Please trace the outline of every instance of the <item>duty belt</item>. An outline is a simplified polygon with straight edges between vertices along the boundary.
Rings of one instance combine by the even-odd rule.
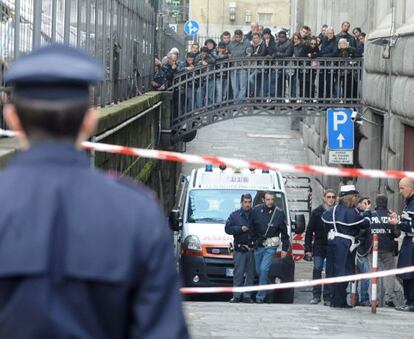
[[[412,237],[412,241],[414,244],[414,233],[410,232],[401,231],[401,232],[404,236],[405,237]]]
[[[332,217],[333,215],[333,223],[334,229],[329,231],[328,235],[328,239],[331,240],[332,240],[336,237],[340,237],[346,239],[351,240],[351,245],[349,249],[350,252],[352,253],[360,244],[360,243],[355,241],[355,237],[341,233],[337,231],[335,216],[336,209],[337,205],[334,206]]]
[[[278,237],[273,237],[269,238],[266,238],[263,243],[263,246],[266,247],[272,247],[279,246],[280,242],[280,238]]]
[[[355,241],[355,237],[341,233],[337,232],[338,231],[330,230],[328,234],[328,239],[330,240],[332,240],[336,237],[340,237],[349,240],[351,240],[350,252],[353,252],[360,244],[360,243]]]

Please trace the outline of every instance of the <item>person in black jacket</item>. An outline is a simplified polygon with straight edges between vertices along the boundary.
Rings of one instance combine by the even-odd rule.
[[[228,75],[228,70],[229,63],[225,61],[229,59],[227,48],[225,43],[221,41],[218,43],[217,50],[217,54],[215,58],[216,60],[216,70],[222,70],[222,73],[216,73],[216,82],[215,80],[216,88],[216,103],[220,103],[228,98],[228,94],[229,90],[228,81],[229,76]]]
[[[256,60],[258,61],[253,61],[252,66],[253,70],[249,70],[248,78],[249,80],[249,87],[248,85],[249,96],[254,97],[261,97],[263,92],[262,85],[262,71],[255,68],[264,61]],[[263,42],[259,33],[253,33],[252,36],[251,46],[247,49],[248,57],[253,58],[259,58],[265,56],[266,52],[265,42]]]
[[[313,279],[321,279],[322,275],[323,263],[326,257],[327,249],[327,231],[321,217],[324,212],[335,205],[336,201],[336,192],[331,189],[327,189],[324,193],[322,204],[312,211],[305,235],[305,259],[309,261],[313,259]],[[310,303],[313,304],[317,304],[321,301],[322,287],[323,289],[323,297],[325,305],[329,305],[330,299],[329,286],[313,286],[313,297]]]
[[[334,76],[334,72],[329,69],[321,69],[319,75],[319,98],[329,99],[327,100],[331,101],[335,96],[334,90],[335,88],[334,83],[335,81]],[[337,42],[335,37],[333,27],[328,27],[326,31],[326,36],[322,38],[321,43],[319,57],[322,58],[332,58],[337,57],[338,53],[338,49]],[[330,66],[332,62],[330,61],[326,61],[320,60],[320,67],[326,66]]]
[[[358,273],[367,273],[371,271],[371,265],[369,257],[371,254],[372,248],[371,229],[362,229],[359,234],[357,238],[360,244],[357,248],[356,253],[356,259],[355,261]],[[370,300],[368,290],[369,290],[370,280],[368,279],[364,279],[358,282],[359,286],[359,293],[358,304],[361,306],[370,306]],[[357,208],[361,214],[362,213],[370,209],[371,205],[370,197],[360,197],[357,204]]]
[[[397,267],[400,268],[414,265],[414,196],[414,184],[413,179],[406,177],[401,179],[399,185],[399,190],[402,196],[406,199],[405,202],[406,205],[402,214],[399,219],[395,212],[391,213],[389,223],[393,225],[398,225],[404,237],[400,250]],[[414,312],[414,272],[399,275],[399,277],[403,282],[404,295],[406,300],[404,305],[398,306],[395,310],[407,312]]]
[[[269,280],[268,276],[271,265],[278,246],[282,240],[282,247],[281,258],[286,257],[290,244],[289,236],[287,230],[285,213],[275,205],[275,193],[269,191],[264,194],[263,203],[255,207],[252,212],[252,228],[253,240],[255,244],[255,250],[254,252],[256,271],[259,277],[259,285],[269,284]],[[263,303],[266,296],[266,291],[259,291],[256,295],[256,303]]]
[[[306,64],[306,70],[304,70],[304,97],[308,99],[315,99],[315,82],[316,78],[317,70],[314,65],[314,60],[311,60],[310,65]],[[317,37],[311,37],[307,43],[307,57],[311,59],[315,59],[319,57],[320,50],[317,41]],[[315,64],[317,65],[320,63],[318,62]],[[301,88],[301,93],[303,90]]]
[[[304,85],[305,71],[303,68],[305,68],[305,61],[298,61],[293,64],[303,69],[295,70],[292,76],[291,85],[291,96],[294,100],[297,96],[297,87],[299,87],[299,98],[303,98],[304,94]],[[306,58],[308,53],[308,46],[303,40],[299,33],[295,33],[292,37],[293,53],[293,58]]]
[[[81,142],[92,136],[98,121],[97,111],[91,106],[90,87],[105,79],[104,67],[84,52],[67,45],[48,44],[14,61],[5,78],[6,84],[13,88],[13,103],[4,107],[4,115],[10,128],[17,131],[25,150],[17,154],[0,174],[0,199],[2,211],[0,215],[0,303],[1,315],[0,338],[80,338],[84,339],[101,338],[185,339],[189,337],[182,309],[178,277],[170,233],[164,215],[153,194],[131,180],[113,178],[90,168],[90,160],[81,149]]]
[[[196,107],[199,108],[203,107],[206,103],[206,96],[208,99],[207,104],[212,104],[214,100],[215,84],[214,80],[211,75],[206,75],[207,72],[212,70],[216,61],[213,55],[209,53],[208,47],[204,46],[200,49],[200,53],[195,59],[195,66],[206,66],[196,70],[199,75],[201,75],[200,78],[196,94]]]
[[[371,234],[378,234],[379,238],[378,247],[378,271],[394,269],[395,267],[395,262],[394,258],[397,253],[395,253],[395,248],[398,244],[395,240],[400,236],[401,232],[397,226],[388,223],[389,219],[388,200],[385,195],[380,194],[376,196],[376,209],[372,212],[371,223]],[[378,279],[378,284],[377,301],[379,307],[383,306],[394,307],[396,306],[394,289],[395,285],[395,276],[389,276]]]
[[[363,32],[359,35],[356,49],[356,53],[357,57],[363,57],[364,55],[365,43],[366,33]]]
[[[275,96],[276,78],[276,72],[271,66],[271,61],[265,63],[269,66],[269,69],[266,69],[264,73],[264,96],[271,97]],[[269,58],[273,55],[275,48],[275,43],[276,45],[275,39],[271,32],[271,28],[263,28],[262,38],[265,50],[264,55]]]
[[[336,92],[338,95],[338,97],[345,99],[356,98],[358,94],[358,75],[355,71],[345,68],[352,64],[352,61],[340,61],[338,66],[346,66],[341,68],[337,71],[336,78]],[[344,38],[341,38],[338,42],[338,57],[344,59],[352,59],[357,57],[357,52],[356,48],[350,46],[348,41]]]
[[[234,271],[233,286],[237,287],[245,285],[246,286],[252,286],[254,281],[254,262],[252,241],[250,236],[251,226],[251,214],[252,198],[250,194],[243,194],[241,197],[241,208],[231,213],[225,225],[225,232],[234,236],[234,250],[233,254],[234,266]],[[235,292],[230,300],[231,303],[237,303],[241,301],[241,293]],[[252,303],[250,292],[243,293],[243,302]]]
[[[356,238],[359,234],[361,229],[368,229],[370,226],[371,211],[367,211],[362,214],[355,207],[358,194],[359,194],[354,185],[341,185],[339,203],[332,208],[326,211],[322,214],[322,219],[326,227],[330,229],[328,233],[327,260],[327,269],[329,277],[347,276],[354,273],[355,269],[355,249],[358,245]],[[334,283],[331,288],[331,307],[346,308],[353,307],[347,304],[347,294],[346,290],[349,282]]]
[[[285,31],[280,31],[277,36],[278,38],[275,44],[273,55],[273,58],[277,59],[290,58],[293,54],[293,46],[290,40],[288,40],[287,35]],[[286,93],[286,83],[288,79],[288,75],[284,69],[279,69],[277,72],[277,98],[283,98]],[[275,61],[276,66],[283,66],[284,61]],[[273,91],[274,93],[274,88]]]
[[[254,22],[253,21],[250,25],[251,30],[247,33],[244,37],[245,40],[252,41],[253,39],[253,35],[256,33],[260,33],[259,31],[259,27],[258,23]]]
[[[350,23],[347,21],[346,21],[342,23],[341,28],[341,32],[336,35],[336,38],[337,42],[341,39],[343,38],[347,40],[351,48],[356,48],[356,41],[355,37],[350,34],[349,33]]]

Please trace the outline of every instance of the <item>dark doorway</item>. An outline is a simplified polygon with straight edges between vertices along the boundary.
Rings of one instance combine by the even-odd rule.
[[[414,127],[406,125],[405,124],[404,141],[404,170],[407,171],[414,171],[414,154],[413,150],[414,142]]]

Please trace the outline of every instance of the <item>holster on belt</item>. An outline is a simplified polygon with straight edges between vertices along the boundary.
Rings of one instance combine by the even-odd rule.
[[[278,237],[273,237],[265,239],[263,243],[264,247],[275,247],[279,245],[280,243],[280,238]]]
[[[243,244],[236,244],[235,246],[235,250],[241,252],[247,252],[251,249],[250,248],[248,245]]]
[[[352,242],[349,250],[351,253],[360,245],[360,242]]]
[[[346,239],[351,241],[351,245],[349,249],[350,252],[352,253],[360,244],[360,242],[356,242],[354,237],[339,233],[334,231],[335,230],[330,230],[328,233],[328,237],[327,235],[328,240],[332,240],[336,238],[334,237],[338,237]]]

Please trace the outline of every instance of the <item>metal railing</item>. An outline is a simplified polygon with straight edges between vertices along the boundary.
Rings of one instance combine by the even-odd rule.
[[[343,107],[356,108],[361,106],[363,59],[333,58],[304,59],[300,58],[272,59],[266,58],[244,58],[240,59],[229,59],[206,66],[197,66],[192,70],[176,74],[171,89],[174,94],[175,113],[172,127],[177,131],[184,128],[186,133],[215,121],[232,118],[236,114],[252,115],[267,112],[272,115],[279,114],[290,114],[303,108],[307,108],[306,112],[313,111],[319,114],[330,107]]]
[[[145,0],[0,0],[0,62],[5,68],[17,57],[30,51],[35,48],[50,42],[58,42],[70,44],[86,50],[96,57],[104,66],[106,75],[105,80],[94,89],[94,103],[102,106],[131,98],[150,88],[150,82],[153,72],[156,17],[154,8]],[[2,73],[0,79],[4,78]]]

